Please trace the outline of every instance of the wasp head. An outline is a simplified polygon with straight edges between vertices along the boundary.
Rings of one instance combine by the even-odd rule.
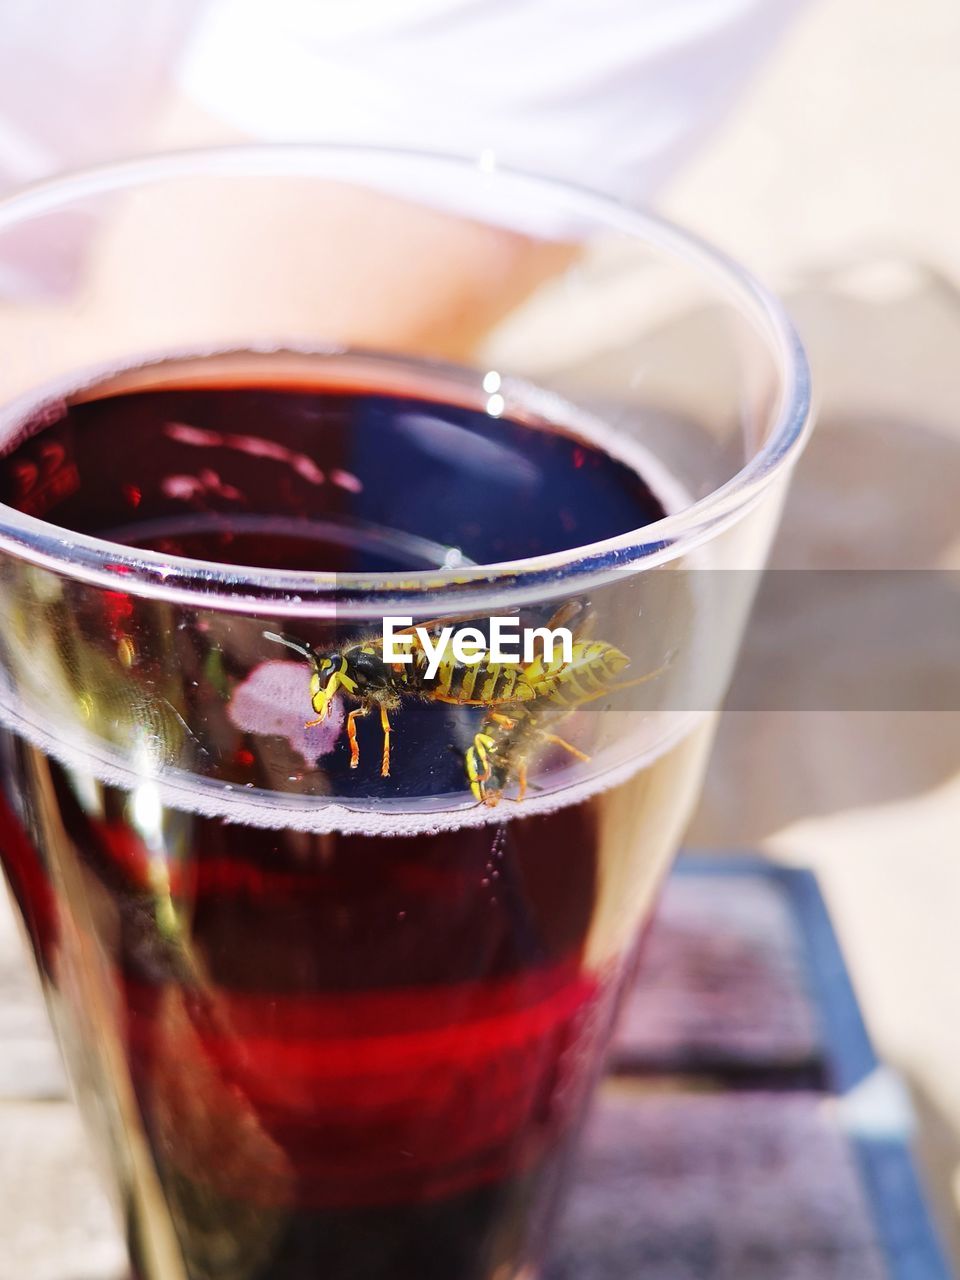
[[[315,649],[307,644],[264,631],[265,637],[296,651],[309,660],[313,668],[310,685],[311,702],[320,720],[324,720],[328,714],[332,700],[341,690],[357,699],[375,698],[395,689],[395,677],[392,670],[373,647],[365,644],[352,645],[345,648]]]
[[[317,651],[311,656],[314,666],[313,689],[313,704],[320,719],[326,718],[332,698],[341,690],[359,700],[370,698],[376,699],[393,691],[395,682],[393,671],[375,650],[367,646],[355,646],[342,650]]]

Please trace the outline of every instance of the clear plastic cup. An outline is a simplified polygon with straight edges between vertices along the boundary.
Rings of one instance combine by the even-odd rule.
[[[6,368],[0,378],[0,600],[2,604],[0,849],[79,1094],[108,1154],[136,1274],[152,1280],[324,1276],[499,1280],[536,1274],[549,1244],[551,1217],[638,941],[696,796],[712,725],[749,611],[752,576],[726,570],[760,570],[810,414],[806,362],[780,306],[734,264],[668,224],[587,194],[467,161],[341,148],[236,148],[154,158],[53,181],[0,204],[0,262],[27,264],[0,309]],[[442,326],[385,327],[376,299],[401,257],[407,289],[454,267],[446,235],[460,245],[496,243],[549,266],[502,287],[499,310],[456,346]],[[422,656],[443,625],[478,627],[487,645],[492,617],[569,632],[569,653],[538,640],[517,660],[443,661],[430,677]],[[409,665],[385,659],[386,618],[414,634]]]

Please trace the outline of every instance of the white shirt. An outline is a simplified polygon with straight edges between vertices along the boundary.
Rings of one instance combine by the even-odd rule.
[[[733,100],[749,73],[783,28],[801,0],[135,0],[4,0],[0,46],[0,192],[51,173],[137,153],[149,144],[151,122],[163,100],[176,91],[255,139],[277,141],[334,140],[495,157],[500,164],[569,181],[632,203],[646,202]],[[0,262],[0,290],[16,275],[56,288],[83,233],[50,237],[42,252]],[[522,225],[522,229],[545,235],[576,235],[576,227]]]
[[[278,141],[332,139],[474,155],[491,152],[501,164],[578,184],[634,204],[647,200],[736,97],[738,89],[798,6],[799,0],[362,0],[211,0],[177,71],[187,95],[254,137]]]

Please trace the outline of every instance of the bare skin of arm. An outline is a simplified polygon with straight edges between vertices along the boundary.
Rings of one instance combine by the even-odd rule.
[[[567,266],[576,256],[575,246],[531,238],[397,198],[375,190],[303,179],[236,183],[202,179],[150,189],[148,199],[122,197],[90,252],[87,311],[91,324],[50,307],[17,307],[0,320],[0,330],[12,324],[16,346],[25,352],[16,369],[17,390],[77,366],[152,349],[206,342],[296,338],[465,360],[480,338],[542,282]],[[249,141],[181,99],[167,109],[154,138],[157,150]]]

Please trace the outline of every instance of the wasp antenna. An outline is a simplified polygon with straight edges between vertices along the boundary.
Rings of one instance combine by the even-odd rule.
[[[313,654],[310,648],[305,645],[291,640],[276,633],[265,631],[262,634],[264,638],[284,646],[298,653],[307,658],[312,660]]]

